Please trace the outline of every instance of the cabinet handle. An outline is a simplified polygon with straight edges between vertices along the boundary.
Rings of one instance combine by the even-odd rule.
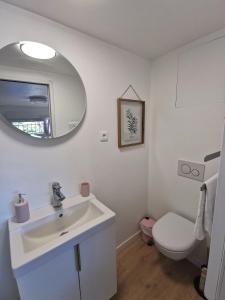
[[[78,243],[74,248],[75,260],[76,265],[76,269],[79,273],[81,270],[81,266],[80,251],[80,247]]]

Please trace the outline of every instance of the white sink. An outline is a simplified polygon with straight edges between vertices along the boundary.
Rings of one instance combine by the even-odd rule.
[[[89,201],[84,201],[86,202],[76,205],[54,214],[33,222],[34,223],[28,224],[23,226],[21,231],[23,246],[25,252],[31,251],[53,240],[59,239],[62,236],[97,218],[104,214],[95,204]]]
[[[24,223],[15,223],[13,219],[9,220],[10,251],[11,253],[11,262],[14,273],[21,272],[22,269],[31,262],[41,257],[54,249],[67,244],[72,241],[75,245],[78,238],[85,234],[90,233],[91,230],[95,230],[108,221],[111,220],[115,217],[115,213],[113,212],[97,200],[93,194],[85,198],[79,196],[67,199],[63,201],[63,207],[57,210],[56,210],[50,206],[32,211],[30,220]]]

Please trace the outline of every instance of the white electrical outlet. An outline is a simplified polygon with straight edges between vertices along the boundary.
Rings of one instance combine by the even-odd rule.
[[[100,132],[100,141],[103,142],[108,142],[108,132],[104,130],[103,130],[101,131]]]
[[[178,160],[178,175],[181,176],[189,178],[195,180],[203,182],[204,181],[205,165],[188,161]]]

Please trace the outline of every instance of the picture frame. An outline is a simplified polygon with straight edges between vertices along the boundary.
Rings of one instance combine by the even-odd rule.
[[[118,147],[120,148],[132,146],[137,145],[144,144],[145,117],[145,101],[119,98],[117,100],[117,106],[118,128]]]

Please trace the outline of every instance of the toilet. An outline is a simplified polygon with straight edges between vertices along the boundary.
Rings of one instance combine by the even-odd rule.
[[[159,251],[166,256],[171,259],[178,261],[183,259],[187,257],[193,250],[198,243],[194,235],[194,223],[172,212],[169,212],[162,217],[157,221],[153,227],[152,233],[155,244]]]

